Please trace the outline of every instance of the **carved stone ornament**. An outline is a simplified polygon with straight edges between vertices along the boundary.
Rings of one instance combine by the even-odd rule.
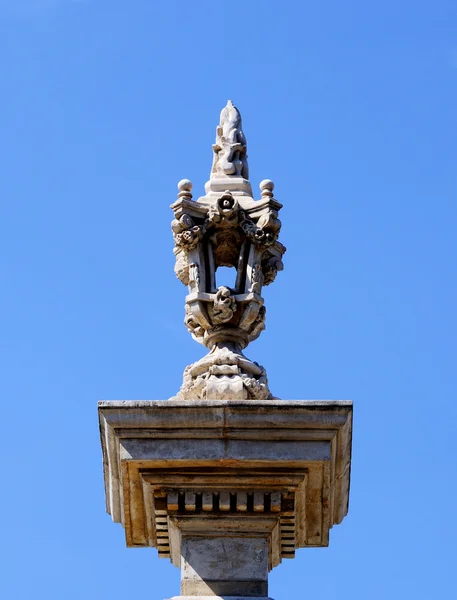
[[[216,130],[216,142],[213,146],[214,153],[211,177],[215,178],[219,176],[240,176],[249,180],[248,169],[247,156],[246,152],[247,148],[246,141],[242,128],[242,122],[240,113],[229,99],[226,107],[221,111],[220,124]]]
[[[244,356],[242,352],[250,342],[256,339],[265,327],[265,310],[261,287],[273,282],[278,271],[283,269],[282,257],[286,249],[278,240],[281,224],[277,214],[282,206],[273,196],[274,183],[265,179],[260,184],[261,200],[254,200],[248,178],[247,147],[238,109],[229,101],[221,113],[221,119],[216,131],[216,142],[213,146],[214,156],[210,179],[205,188],[207,194],[194,201],[192,197],[192,183],[188,180],[181,180],[178,185],[178,200],[171,206],[175,217],[172,222],[176,276],[189,288],[185,309],[185,324],[194,339],[210,350],[208,355],[185,369],[182,387],[175,399],[191,400],[196,399],[252,399],[263,400],[272,398],[264,368]],[[217,271],[219,267],[233,267],[236,273],[232,287],[217,285]]]

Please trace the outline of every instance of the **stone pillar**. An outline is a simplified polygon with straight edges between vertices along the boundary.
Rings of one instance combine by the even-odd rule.
[[[284,559],[294,557],[296,548],[328,546],[330,528],[344,519],[348,505],[352,415],[352,403],[331,401],[175,401],[103,402],[99,404],[100,425],[104,460],[107,509],[115,521],[123,523],[128,547],[152,546],[158,549],[159,557],[168,558],[181,570],[181,594],[185,597],[268,597],[267,573]]]
[[[245,537],[232,531],[232,537],[224,536],[208,537],[203,530],[199,536],[193,535],[183,535],[181,546],[181,594],[185,596],[235,596],[266,597],[268,590],[268,537]]]
[[[167,401],[100,402],[99,411],[107,510],[115,521],[124,525],[127,547],[157,547],[159,557],[170,559],[181,571],[181,596],[174,599],[268,600],[268,572],[284,559],[293,558],[297,548],[328,546],[330,527],[341,522],[347,513],[351,454],[352,402],[331,401],[282,401],[271,395],[265,369],[245,356],[242,351],[264,331],[266,312],[262,295],[263,286],[271,284],[282,267],[285,248],[278,240],[281,224],[277,214],[282,206],[273,196],[274,185],[269,179],[260,182],[261,199],[254,200],[248,174],[246,143],[239,112],[229,100],[217,127],[212,169],[205,195],[193,201],[190,180],[180,180],[178,198],[172,205],[177,277],[189,288],[185,303],[185,324],[194,339],[208,348],[208,355],[186,368],[178,394]],[[238,271],[234,287],[217,286],[217,268],[230,266]]]

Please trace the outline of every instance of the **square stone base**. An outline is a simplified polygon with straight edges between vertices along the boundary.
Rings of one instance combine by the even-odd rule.
[[[293,558],[297,548],[328,546],[330,527],[341,522],[347,512],[351,457],[352,403],[342,401],[218,400],[115,401],[99,403],[100,427],[103,452],[107,509],[115,521],[124,524],[128,547],[156,546],[160,557],[169,558],[182,572],[180,595],[172,600],[250,600],[268,600],[267,573],[283,560]]]

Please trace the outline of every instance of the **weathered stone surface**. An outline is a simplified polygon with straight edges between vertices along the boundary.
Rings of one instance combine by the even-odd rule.
[[[247,594],[259,596],[266,596],[268,587],[267,581],[268,575],[268,537],[242,537],[235,534],[231,536],[209,537],[203,531],[200,536],[192,535],[183,535],[181,547],[181,593],[188,595],[201,595],[205,593],[212,593],[216,595],[230,595]]]
[[[351,439],[352,403],[329,401],[169,401],[101,402],[99,407],[104,463],[107,509],[115,521],[124,523],[128,546],[156,546],[163,557],[169,557],[179,567],[182,532],[210,531],[219,536],[221,528],[234,533],[267,535],[269,542],[269,568],[274,568],[283,558],[293,557],[296,547],[327,546],[330,527],[344,519],[348,504]]]
[[[222,538],[213,538],[185,536],[182,542],[182,580],[197,580],[201,579],[227,581],[234,580],[245,581],[266,581],[268,574],[268,549],[266,539],[240,537]]]
[[[185,369],[183,383],[176,398],[188,400],[201,399],[256,399],[261,400],[273,398],[269,388],[265,369],[243,355],[243,350],[264,330],[266,312],[262,295],[263,286],[272,283],[276,275],[283,268],[282,257],[286,249],[278,240],[281,224],[278,213],[282,205],[273,198],[274,183],[268,179],[261,182],[261,200],[254,200],[248,178],[246,142],[238,109],[229,101],[222,112],[214,146],[214,157],[210,180],[206,187],[206,195],[196,201],[192,200],[192,183],[186,179],[179,182],[178,200],[171,206],[174,212],[172,227],[175,244],[174,253],[176,258],[175,271],[177,276],[188,288],[185,309],[185,324],[194,339],[203,344],[210,350],[208,355]],[[236,279],[231,287],[217,285],[217,271],[218,267],[235,267]]]
[[[213,164],[210,177],[213,179],[224,178],[227,176],[242,177],[248,181],[249,177],[247,159],[247,146],[246,139],[242,130],[242,121],[240,113],[230,100],[221,112],[220,123],[216,130],[216,142],[213,146],[214,154]]]

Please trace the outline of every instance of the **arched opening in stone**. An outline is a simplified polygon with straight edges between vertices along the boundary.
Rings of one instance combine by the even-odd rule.
[[[216,287],[225,286],[232,289],[235,289],[236,283],[237,272],[235,267],[221,266],[216,269]]]

